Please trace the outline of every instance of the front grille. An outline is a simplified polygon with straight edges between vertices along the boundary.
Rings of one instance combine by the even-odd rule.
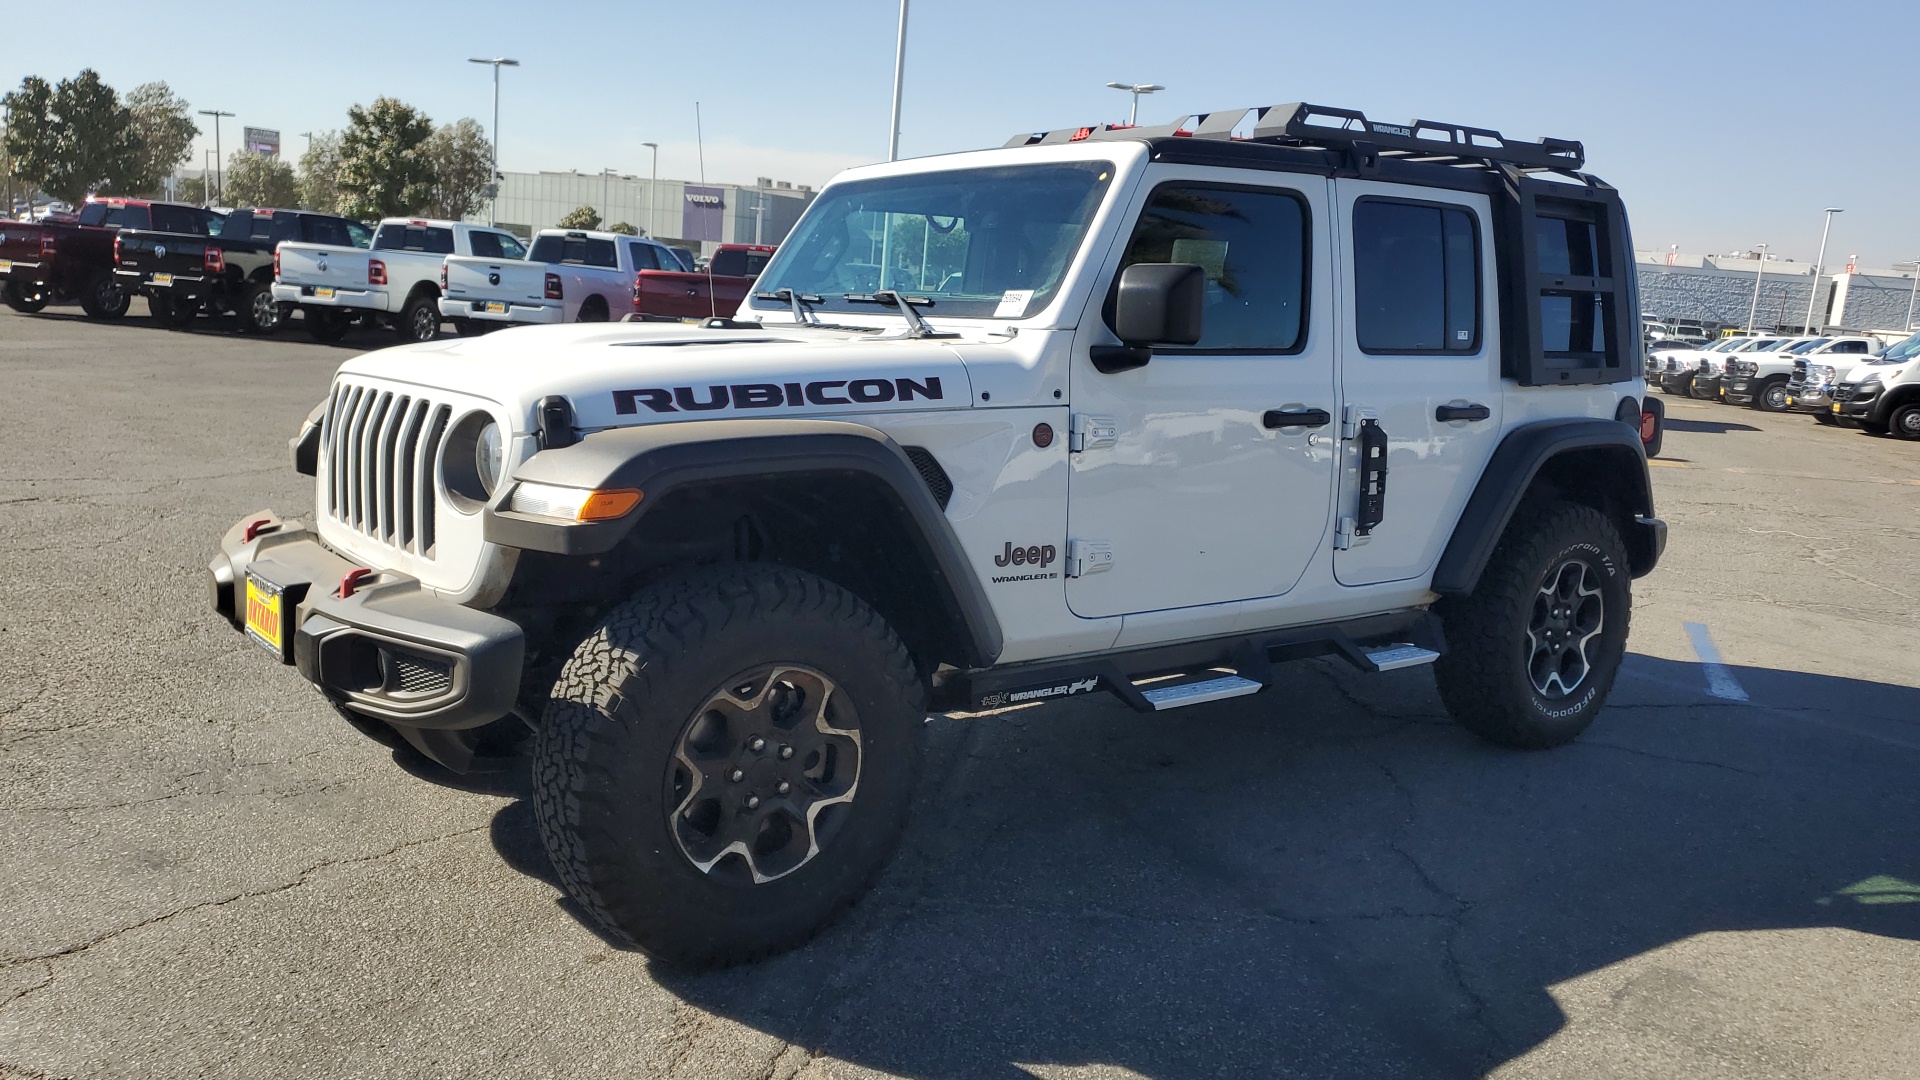
[[[1848,382],[1843,382],[1834,387],[1830,395],[1831,400],[1835,402],[1844,402],[1852,400],[1856,396],[1857,384]]]
[[[377,541],[424,558],[432,558],[435,544],[435,502],[433,478],[437,450],[451,417],[451,406],[410,395],[342,382],[337,385],[325,420],[325,449],[330,467],[326,511],[336,522]]]

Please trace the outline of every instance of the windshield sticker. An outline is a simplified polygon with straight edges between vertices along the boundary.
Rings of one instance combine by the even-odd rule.
[[[937,375],[918,380],[904,377],[807,382],[767,383],[629,389],[612,391],[616,414],[635,415],[642,404],[655,413],[768,408],[783,406],[871,404],[916,399],[943,400],[941,380]]]
[[[1005,290],[994,312],[994,318],[1018,318],[1025,315],[1026,309],[1034,294],[1034,290],[1028,289]]]

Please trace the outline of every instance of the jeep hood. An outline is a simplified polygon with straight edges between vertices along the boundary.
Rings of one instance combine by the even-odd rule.
[[[339,374],[433,389],[452,390],[500,404],[517,432],[531,431],[538,401],[557,394],[571,402],[577,428],[591,430],[642,423],[716,419],[730,416],[821,415],[967,407],[974,400],[969,375],[952,338],[914,339],[892,332],[873,334],[774,325],[765,329],[713,330],[678,324],[623,323],[513,328],[475,338],[451,339],[387,349],[349,360]],[[982,343],[971,342],[967,350],[978,355]]]

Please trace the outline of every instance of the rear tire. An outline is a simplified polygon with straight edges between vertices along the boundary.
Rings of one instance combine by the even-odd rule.
[[[1920,402],[1901,405],[1895,408],[1889,417],[1888,426],[1889,433],[1904,440],[1920,440]]]
[[[418,343],[436,340],[440,335],[441,316],[438,310],[436,298],[425,294],[414,297],[408,302],[394,328],[403,341],[409,343]]]
[[[578,323],[609,322],[609,313],[606,301],[602,297],[594,296],[584,301],[576,319]]]
[[[49,301],[48,288],[43,284],[35,286],[31,291],[22,282],[15,280],[7,280],[4,290],[4,301],[13,310],[23,313],[35,313],[44,309]]]
[[[536,741],[533,770],[536,819],[553,866],[569,894],[614,935],[671,964],[693,967],[724,966],[798,946],[863,893],[897,847],[916,784],[924,725],[923,688],[911,658],[883,619],[856,596],[814,575],[783,567],[743,563],[658,580],[612,612],[571,657],[554,686]]]
[[[170,295],[148,296],[149,312],[154,321],[167,329],[182,330],[190,327],[198,314],[200,305],[197,301],[184,299]]]
[[[1627,553],[1614,524],[1597,509],[1569,502],[1529,499],[1520,506],[1471,595],[1445,598],[1437,608],[1444,620],[1450,651],[1434,664],[1439,694],[1456,720],[1479,737],[1502,746],[1531,749],[1559,746],[1576,738],[1603,708],[1625,652],[1631,603]]]
[[[302,319],[309,335],[316,341],[325,344],[337,343],[345,337],[352,325],[352,314],[340,309],[323,309],[309,308],[304,310]]]
[[[243,293],[239,313],[242,331],[255,335],[272,335],[282,327],[282,312],[272,295],[270,282],[255,282],[247,287]]]
[[[85,314],[90,318],[100,321],[113,321],[124,317],[131,303],[132,293],[117,280],[113,272],[102,272],[89,279],[79,294],[79,302]]]
[[[453,319],[453,324],[456,334],[461,337],[473,337],[482,336],[492,329],[490,325],[482,322],[470,319]]]

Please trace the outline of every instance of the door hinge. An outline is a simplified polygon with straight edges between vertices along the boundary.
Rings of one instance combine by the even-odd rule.
[[[1349,405],[1344,410],[1342,415],[1341,436],[1342,440],[1351,440],[1357,438],[1364,424],[1368,422],[1377,422],[1378,416],[1372,410]]]
[[[1342,516],[1337,520],[1335,537],[1333,546],[1337,550],[1348,550],[1355,546],[1357,538],[1356,520],[1350,516]]]
[[[1072,417],[1069,438],[1069,451],[1075,452],[1112,447],[1117,441],[1117,423],[1115,418],[1077,414]]]
[[[1065,567],[1066,577],[1075,578],[1108,571],[1113,567],[1114,557],[1111,542],[1070,539]]]

